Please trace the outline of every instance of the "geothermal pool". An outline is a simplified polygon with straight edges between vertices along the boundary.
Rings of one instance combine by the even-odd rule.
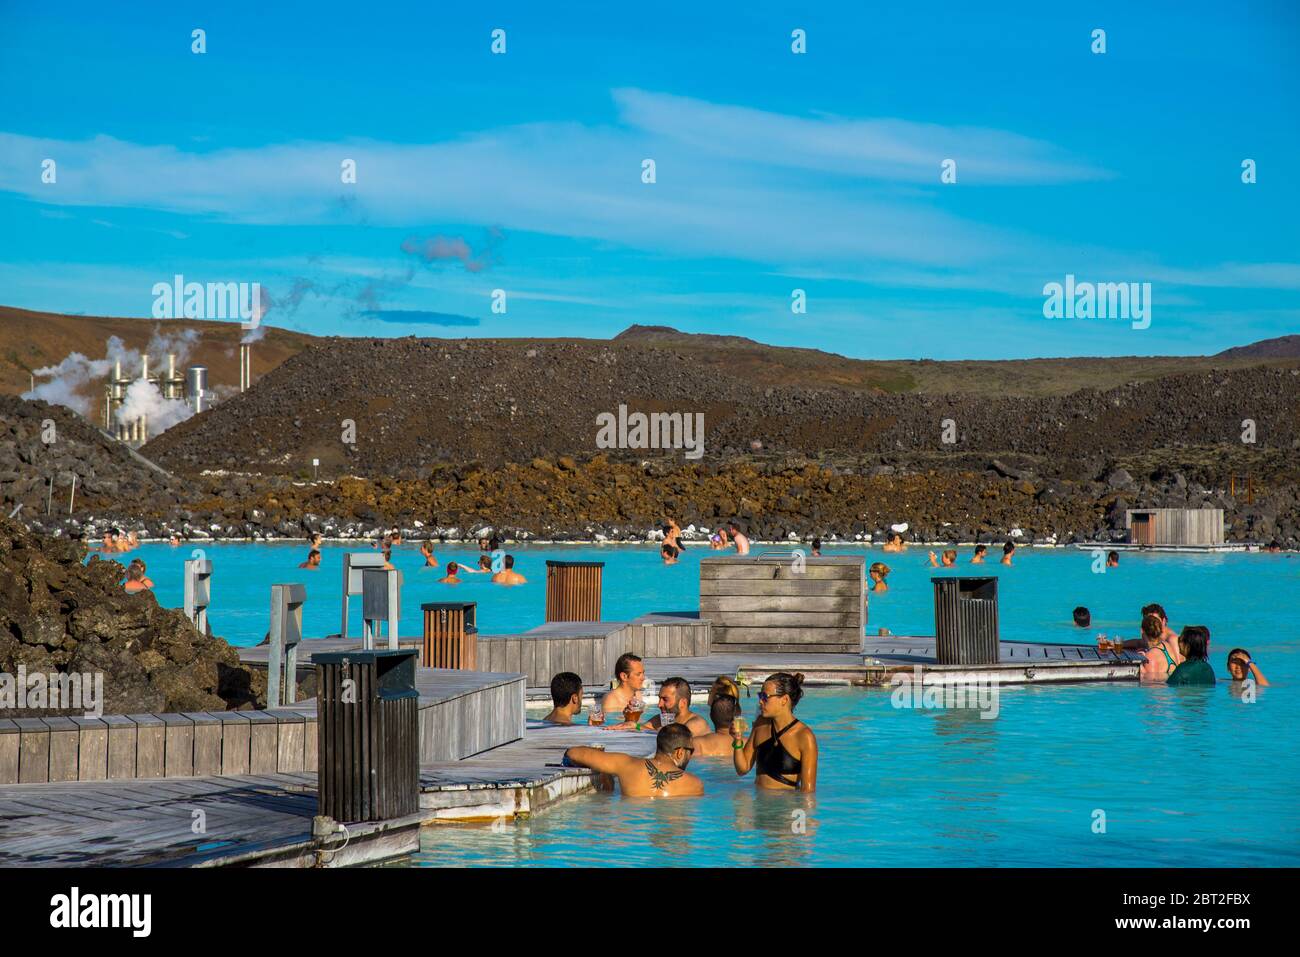
[[[1295,691],[1300,664],[1300,632],[1293,611],[1300,593],[1300,556],[1253,554],[1122,554],[1120,567],[1096,575],[1089,551],[1022,549],[1013,566],[967,564],[967,547],[956,570],[931,570],[923,547],[899,554],[843,547],[891,565],[890,592],[871,598],[869,632],[885,626],[898,635],[932,633],[932,574],[998,574],[1004,638],[1092,642],[1098,632],[1135,636],[1142,604],[1162,602],[1175,625],[1206,624],[1212,632],[1211,661],[1221,679],[1228,649],[1247,647],[1272,683],[1247,704],[1225,681],[1211,689],[1174,689],[1126,683],[1002,688],[997,718],[983,721],[976,712],[893,708],[888,689],[811,689],[797,712],[819,735],[822,768],[816,795],[756,793],[751,778],[737,779],[726,760],[699,759],[690,766],[705,778],[706,796],[696,801],[628,801],[604,793],[579,796],[505,828],[447,825],[425,829],[422,852],[401,862],[408,865],[548,865],[613,866],[785,864],[879,866],[1300,866],[1300,765],[1288,744],[1300,719]],[[415,545],[395,549],[394,563],[406,572],[404,634],[418,635],[418,603],[450,597],[478,601],[480,630],[509,633],[541,623],[546,558],[603,560],[605,618],[697,607],[698,561],[709,549],[690,546],[679,565],[664,568],[650,546],[509,548],[529,584],[509,589],[472,575],[463,586],[438,585],[442,569],[424,569]],[[321,571],[299,571],[306,547],[301,544],[207,544],[213,562],[213,630],[237,644],[255,644],[266,632],[271,583],[305,581],[309,590],[304,624],[312,637],[337,632],[342,551],[352,546],[326,544]],[[163,604],[181,604],[181,563],[191,548],[150,545],[140,549]],[[476,560],[474,548],[448,546],[437,551],[439,562]],[[1070,618],[1076,604],[1092,610],[1093,627],[1076,630]]]

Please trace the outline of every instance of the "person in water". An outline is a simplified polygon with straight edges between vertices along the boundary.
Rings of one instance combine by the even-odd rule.
[[[487,555],[480,555],[477,560],[477,566],[472,568],[465,565],[458,565],[459,569],[462,573],[469,574],[492,574],[492,559]]]
[[[576,714],[582,710],[582,681],[579,675],[571,672],[561,672],[552,677],[550,684],[550,690],[553,703],[553,710],[542,720],[547,723],[565,725],[572,725]]]
[[[136,593],[149,590],[149,586],[144,583],[145,574],[143,569],[138,565],[133,563],[126,569],[126,580],[123,587],[127,593]]]
[[[152,589],[155,587],[153,582],[147,575],[147,568],[144,559],[136,558],[132,560],[131,565],[137,567],[140,573],[140,580],[146,589]]]
[[[457,575],[460,567],[455,561],[449,561],[446,566],[446,574],[443,578],[439,579],[439,583],[454,584],[461,584],[462,580]]]
[[[891,570],[888,566],[881,562],[875,562],[869,567],[868,574],[873,584],[868,591],[879,593],[888,592],[887,577]]]
[[[698,796],[704,793],[703,784],[698,777],[685,771],[696,749],[690,732],[684,725],[671,724],[659,731],[656,740],[656,752],[652,758],[644,758],[587,747],[573,747],[564,752],[565,765],[588,768],[617,778],[624,797],[645,797],[668,798]]]
[[[1075,626],[1081,628],[1088,628],[1091,624],[1091,617],[1089,609],[1080,605],[1074,609],[1072,615]]]
[[[1012,558],[1016,549],[1015,543],[1011,541],[1007,541],[1004,545],[1003,550],[1003,555],[1000,561],[1002,565],[1012,566]]]
[[[395,567],[392,563],[392,548],[390,544],[383,549],[384,570],[394,570]]]
[[[503,569],[492,576],[491,581],[495,583],[507,585],[519,585],[527,583],[527,579],[522,575],[514,570],[514,557],[508,554],[502,559]]]
[[[669,516],[666,520],[663,543],[669,545],[671,545],[679,554],[685,547],[681,539],[682,531],[677,521]]]
[[[710,717],[714,730],[706,734],[693,736],[697,757],[716,757],[728,755],[732,750],[731,726],[735,719],[741,716],[741,707],[738,699],[730,694],[721,694],[716,696],[710,704]]]
[[[617,659],[614,669],[615,685],[612,690],[606,693],[602,701],[601,712],[607,715],[623,713],[625,721],[635,722],[635,718],[629,717],[628,705],[636,698],[641,696],[645,680],[644,666],[641,657],[631,653],[625,653]]]
[[[1181,657],[1176,646],[1176,639],[1166,639],[1164,623],[1156,614],[1146,614],[1142,620],[1141,633],[1145,646],[1143,652],[1145,659],[1139,673],[1140,680],[1150,682],[1165,682],[1176,667]]]
[[[707,704],[711,707],[716,698],[722,695],[729,695],[739,700],[741,696],[740,687],[735,679],[727,676],[719,676],[713,682],[708,692]]]
[[[427,539],[421,543],[419,551],[426,561],[424,567],[437,567],[439,563],[434,554],[433,544],[431,540]]]
[[[322,557],[321,553],[318,549],[312,548],[309,553],[306,560],[298,566],[298,568],[314,570],[320,567]]]
[[[726,527],[720,527],[710,536],[709,543],[711,549],[716,550],[721,550],[729,547],[728,535]]]
[[[1105,566],[1108,568],[1119,567],[1119,556],[1118,552],[1112,550],[1107,554]]]
[[[899,532],[891,532],[886,544],[881,548],[885,552],[901,552],[905,551],[906,547],[902,534]]]
[[[973,554],[969,563],[980,564],[984,563],[987,551],[987,547],[982,544],[976,544]]]
[[[1203,626],[1185,626],[1179,638],[1179,646],[1184,659],[1174,670],[1166,681],[1169,686],[1211,686],[1217,682],[1212,668],[1207,659],[1210,635],[1208,629]]]
[[[730,522],[727,527],[731,540],[735,547],[738,555],[745,555],[749,554],[750,548],[750,541],[746,534],[744,534],[735,522]]]
[[[691,691],[689,683],[681,677],[671,677],[663,682],[658,699],[659,713],[649,722],[649,728],[657,730],[666,723],[676,723],[684,725],[696,736],[710,734],[710,729],[704,719],[690,710],[691,698]]]
[[[941,561],[934,551],[929,552],[930,567],[951,567],[955,566],[958,553],[955,549],[949,549],[942,552]]]
[[[318,532],[313,534],[310,536],[309,549],[320,549],[323,543],[323,535]]]
[[[661,557],[663,565],[674,565],[678,563],[678,551],[673,545],[665,541],[661,547]]]
[[[1233,682],[1242,682],[1250,678],[1254,680],[1258,686],[1269,686],[1268,682],[1252,659],[1248,651],[1241,648],[1236,648],[1229,652],[1227,659],[1227,669]]]
[[[814,538],[811,543],[811,550],[810,555],[813,557],[821,557],[822,542],[820,538]]]
[[[755,722],[752,735],[746,740],[742,732],[734,723],[731,728],[734,766],[738,775],[743,776],[756,767],[756,785],[761,788],[775,790],[795,789],[810,792],[816,789],[818,746],[814,732],[792,714],[803,694],[803,675],[778,672],[768,677],[758,696],[761,715]]]

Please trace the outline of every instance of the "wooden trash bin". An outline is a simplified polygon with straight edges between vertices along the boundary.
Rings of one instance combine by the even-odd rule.
[[[548,561],[545,622],[585,621],[601,621],[601,614],[603,562],[565,561]]]
[[[936,659],[939,664],[982,665],[997,664],[999,656],[998,577],[934,577]]]
[[[422,663],[423,667],[466,670],[477,670],[476,602],[439,602],[422,604],[424,622]]]
[[[318,814],[340,822],[382,821],[415,813],[418,809],[419,787],[419,696],[414,684],[416,659],[415,651],[356,651],[314,654],[318,685]]]

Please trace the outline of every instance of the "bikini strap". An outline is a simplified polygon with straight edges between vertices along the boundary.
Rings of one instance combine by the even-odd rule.
[[[796,724],[798,723],[798,719],[796,717],[792,722],[778,732],[774,730],[772,734],[772,740],[778,740],[785,733]]]

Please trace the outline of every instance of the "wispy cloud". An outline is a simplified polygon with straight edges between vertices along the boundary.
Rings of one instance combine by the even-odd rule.
[[[395,324],[428,325],[455,327],[472,327],[480,325],[480,319],[460,315],[420,310],[367,310],[360,313],[361,318],[374,319],[381,322]]]

